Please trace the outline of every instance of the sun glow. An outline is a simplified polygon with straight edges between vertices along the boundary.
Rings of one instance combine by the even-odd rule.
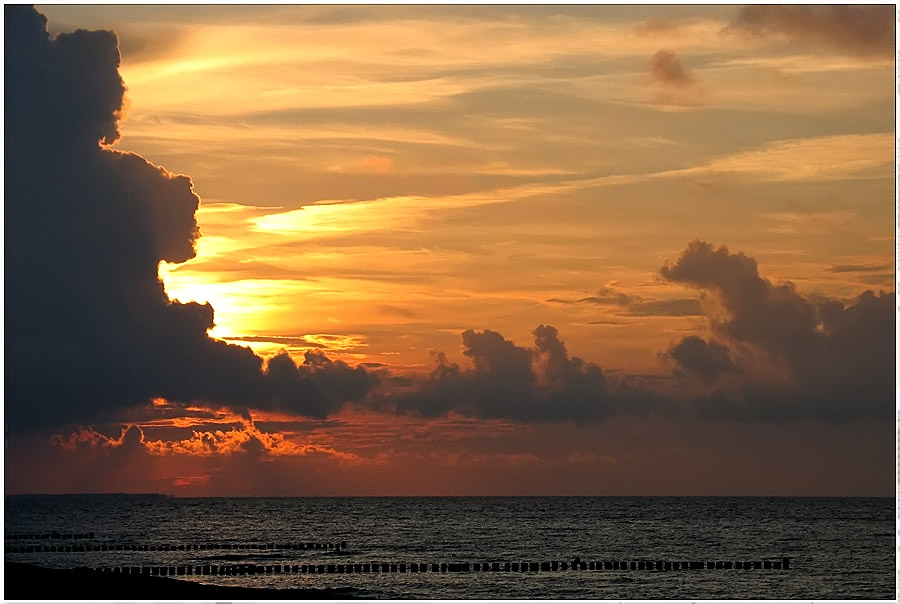
[[[281,291],[293,289],[295,284],[291,281],[248,279],[232,281],[222,281],[215,275],[193,272],[180,272],[177,265],[162,261],[159,266],[159,274],[171,299],[184,303],[192,301],[211,304],[215,310],[214,317],[214,327],[209,332],[210,336],[218,338],[235,335],[257,333],[270,327],[268,319],[270,313],[279,309],[280,305],[272,299]]]

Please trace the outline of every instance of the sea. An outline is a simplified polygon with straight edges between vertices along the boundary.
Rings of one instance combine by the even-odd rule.
[[[338,588],[349,597],[369,599],[593,599],[600,600],[837,599],[894,600],[897,593],[897,540],[896,507],[894,498],[684,497],[487,497],[193,498],[121,494],[5,496],[5,560],[58,568],[89,567],[93,568],[264,565],[296,567],[327,565],[358,571],[366,564],[404,565],[406,572],[263,572],[233,575],[177,575],[176,580],[270,588]],[[662,569],[631,568],[631,561],[727,562],[731,568]],[[789,557],[789,568],[735,568],[738,562],[780,561]],[[618,569],[608,569],[603,562],[622,561]],[[530,563],[544,563],[543,570],[532,571]],[[410,572],[413,563],[426,572]]]

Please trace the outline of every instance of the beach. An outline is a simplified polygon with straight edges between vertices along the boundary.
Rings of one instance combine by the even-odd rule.
[[[52,569],[30,564],[5,562],[4,600],[109,600],[113,599],[132,600],[160,599],[165,600],[256,600],[351,599],[353,595],[339,588],[329,589],[280,589],[211,585],[190,581],[161,577],[104,573],[89,568]]]

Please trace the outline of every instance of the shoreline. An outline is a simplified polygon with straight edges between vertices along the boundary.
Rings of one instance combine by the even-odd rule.
[[[103,573],[88,568],[54,569],[23,563],[5,562],[4,583],[4,600],[180,600],[336,600],[359,599],[348,589],[313,589],[309,588],[277,589],[211,585],[165,577],[130,575]]]

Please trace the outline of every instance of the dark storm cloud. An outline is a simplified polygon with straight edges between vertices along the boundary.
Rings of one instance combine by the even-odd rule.
[[[735,20],[729,26],[727,30],[762,36],[781,35],[848,54],[865,57],[876,56],[893,57],[895,45],[895,10],[893,5],[831,5],[827,6],[805,5],[752,5],[742,8]]]
[[[527,422],[550,422],[571,421],[583,423],[601,420],[610,415],[623,412],[646,412],[653,406],[647,393],[621,380],[608,377],[600,367],[576,357],[570,357],[555,328],[551,326],[540,326],[534,330],[534,348],[519,347],[491,329],[480,332],[468,330],[462,334],[465,356],[471,359],[473,367],[468,369],[447,361],[444,353],[435,353],[436,366],[429,378],[410,392],[396,397],[392,402],[398,412],[416,412],[426,416],[437,416],[451,411],[472,417],[509,419]]]
[[[670,50],[659,50],[651,59],[648,68],[649,73],[654,80],[662,85],[682,89],[688,88],[695,85],[697,81],[696,77],[675,52]]]
[[[728,417],[766,421],[817,419],[836,421],[862,418],[891,419],[894,407],[894,362],[895,294],[864,292],[849,304],[833,299],[812,301],[798,293],[792,283],[774,284],[759,275],[755,260],[741,253],[731,253],[724,245],[715,250],[708,242],[692,241],[674,264],[661,267],[663,278],[706,291],[722,306],[722,316],[710,316],[710,325],[717,341],[705,342],[693,336],[681,340],[666,352],[683,370],[707,376],[707,382],[733,365],[745,376],[739,388],[708,393],[697,401],[699,410],[712,417]]]
[[[547,300],[550,302],[568,304],[584,303],[605,306],[614,306],[623,309],[626,316],[698,316],[704,314],[700,301],[694,298],[651,300],[647,300],[639,296],[617,292],[608,288],[603,288],[594,296],[586,297],[571,301],[555,298]]]
[[[55,140],[57,145],[94,144],[99,140],[109,144],[118,138],[116,119],[121,103],[124,86],[117,72],[119,58],[114,33],[105,31],[87,32],[82,30],[57,37],[52,44],[45,32],[45,18],[31,8],[22,6],[5,6],[5,77],[12,85],[5,96],[7,148],[13,142],[27,142],[33,144],[40,140]]]
[[[118,48],[124,62],[132,64],[173,56],[182,49],[190,31],[186,27],[169,24],[164,26],[148,24],[160,18],[159,10],[166,8],[158,5],[150,8],[153,15],[138,15],[143,22],[141,28],[135,28],[125,25],[117,25],[108,29],[113,30],[118,34],[119,41]],[[127,17],[116,18],[116,11],[107,5],[105,14],[90,15],[90,10],[85,6],[77,7],[78,15],[66,14],[62,22],[58,19],[48,24],[49,33],[53,36],[80,29],[75,23],[90,23],[94,24],[127,21]],[[54,14],[67,13],[67,10],[56,7]],[[100,27],[107,29],[106,24]]]
[[[174,175],[134,154],[103,148],[118,138],[117,124],[125,88],[118,73],[119,57],[114,33],[78,31],[49,38],[44,17],[29,7],[7,5],[5,10],[5,202],[6,422],[12,432],[39,426],[104,418],[158,396],[179,402],[201,401],[241,407],[290,407],[294,412],[318,414],[375,383],[357,371],[318,356],[297,367],[289,359],[277,361],[275,374],[264,371],[262,360],[249,349],[207,337],[214,318],[212,306],[170,301],[156,273],[159,261],[182,262],[194,257],[194,243],[199,234],[194,214],[199,203],[188,177]],[[311,393],[309,399],[285,391],[285,375],[291,375],[299,391]],[[335,385],[348,373],[348,385]]]

